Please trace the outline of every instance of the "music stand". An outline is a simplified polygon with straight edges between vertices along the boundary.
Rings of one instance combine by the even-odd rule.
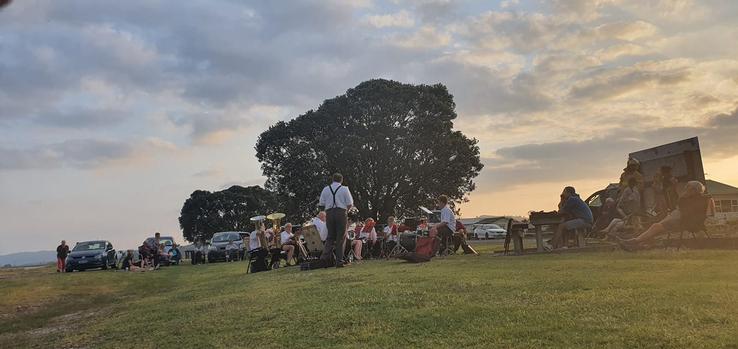
[[[409,251],[403,246],[402,245],[400,240],[400,236],[398,233],[396,244],[391,251],[387,254],[386,258],[398,257],[399,256],[409,253]]]

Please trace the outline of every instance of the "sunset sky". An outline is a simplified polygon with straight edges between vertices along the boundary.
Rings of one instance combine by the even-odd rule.
[[[53,249],[62,240],[110,239],[117,248],[133,248],[156,230],[182,239],[177,220],[183,202],[194,189],[219,190],[232,185],[260,185],[264,182],[253,149],[257,136],[275,121],[291,119],[369,78],[386,78],[408,83],[445,84],[454,96],[459,116],[454,127],[479,140],[485,167],[462,213],[465,217],[487,214],[525,214],[531,210],[554,209],[562,186],[574,185],[584,196],[617,179],[631,151],[699,135],[707,178],[736,186],[738,177],[738,1],[663,0],[483,1],[55,1],[15,0],[0,15],[0,253]]]

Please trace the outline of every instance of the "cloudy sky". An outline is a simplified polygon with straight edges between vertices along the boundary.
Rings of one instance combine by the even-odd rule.
[[[253,149],[257,135],[275,121],[290,119],[365,80],[380,77],[411,83],[444,83],[454,95],[459,116],[454,126],[479,140],[485,167],[462,215],[495,214],[525,214],[528,210],[553,209],[562,185],[570,184],[587,194],[618,178],[628,152],[692,136],[700,136],[707,177],[738,186],[738,1],[721,0],[423,1],[53,1],[15,0],[0,13],[0,253],[54,248],[58,240],[110,239],[118,247],[134,247],[154,230],[173,234],[181,239],[177,219],[182,202],[195,189],[218,190],[233,184],[252,185],[263,183]]]

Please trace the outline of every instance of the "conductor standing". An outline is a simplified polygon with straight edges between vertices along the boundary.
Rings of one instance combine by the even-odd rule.
[[[353,206],[353,199],[348,187],[342,185],[343,177],[341,174],[337,173],[332,176],[332,183],[324,188],[321,193],[319,201],[319,206],[325,207],[326,217],[326,223],[328,234],[323,252],[321,256],[321,260],[328,261],[335,249],[336,262],[335,266],[339,268],[344,266],[343,258],[344,252],[344,246],[347,223],[347,210]]]

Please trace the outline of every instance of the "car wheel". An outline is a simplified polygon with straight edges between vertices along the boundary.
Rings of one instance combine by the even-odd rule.
[[[108,268],[108,264],[107,260],[105,260],[101,268],[103,270],[107,270]]]
[[[485,233],[485,239],[489,239],[489,233]]]

